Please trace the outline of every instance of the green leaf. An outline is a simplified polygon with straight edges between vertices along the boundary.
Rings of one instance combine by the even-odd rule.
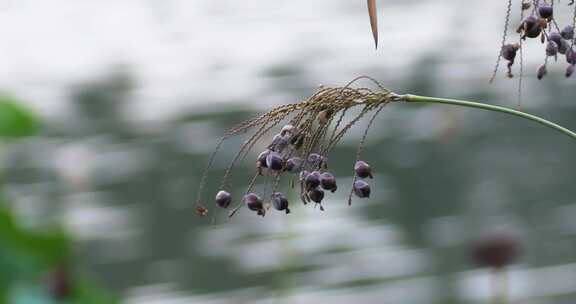
[[[28,136],[35,134],[39,126],[39,121],[34,114],[19,102],[13,98],[5,95],[0,95],[0,138],[14,138]]]

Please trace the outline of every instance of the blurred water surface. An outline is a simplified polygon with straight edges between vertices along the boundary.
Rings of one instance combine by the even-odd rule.
[[[560,134],[516,118],[443,106],[393,105],[386,109],[371,130],[364,158],[377,170],[373,198],[346,206],[347,184],[361,127],[354,128],[330,157],[331,170],[339,176],[340,194],[331,196],[325,212],[298,204],[295,194],[291,198],[294,206],[291,215],[272,212],[263,219],[244,211],[229,222],[222,213],[215,226],[195,217],[193,205],[202,165],[226,128],[279,104],[296,101],[311,95],[321,83],[328,86],[342,85],[358,75],[371,75],[396,92],[473,99],[515,107],[517,83],[500,76],[494,86],[487,83],[498,48],[505,7],[501,1],[386,1],[381,4],[381,49],[374,51],[364,1],[333,0],[251,1],[170,0],[72,1],[4,1],[0,6],[0,35],[5,43],[0,51],[0,87],[24,98],[46,118],[43,135],[8,148],[3,163],[7,190],[18,216],[31,225],[61,221],[76,240],[79,266],[127,303],[471,303],[486,301],[490,297],[488,271],[478,269],[468,260],[468,243],[488,232],[505,231],[520,236],[523,256],[510,272],[511,298],[521,303],[571,303],[576,297],[576,224],[574,144]],[[549,78],[539,83],[533,73],[542,56],[535,50],[527,53],[523,109],[576,129],[573,79],[565,80],[554,67]],[[245,138],[239,136],[226,144],[217,158],[205,197],[212,198],[226,165]],[[233,172],[234,194],[240,194],[252,169],[250,160]]]

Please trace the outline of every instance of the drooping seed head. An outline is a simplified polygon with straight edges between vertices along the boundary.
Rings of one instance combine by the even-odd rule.
[[[226,208],[230,205],[232,200],[231,195],[229,192],[222,190],[220,190],[217,194],[215,198],[215,201],[218,206],[222,208]]]
[[[541,18],[549,19],[552,18],[553,14],[553,7],[550,5],[546,3],[540,3],[538,7],[538,12]]]
[[[279,192],[274,192],[271,197],[272,203],[275,209],[280,211],[285,210],[286,214],[290,213],[290,209],[288,207],[289,204],[287,199],[284,194],[283,194]]]
[[[257,163],[256,161],[257,168],[267,168],[267,163],[266,161],[267,157],[271,151],[267,149],[259,154],[257,158]]]
[[[280,134],[282,136],[290,136],[294,135],[295,129],[294,125],[288,124],[282,127]]]
[[[316,188],[310,189],[307,193],[310,199],[316,203],[321,203],[324,197],[324,191],[321,189],[317,187]]]
[[[328,172],[325,172],[320,175],[320,182],[321,186],[324,190],[328,190],[334,193],[337,189],[336,179],[335,179],[334,175]]]
[[[562,29],[560,33],[563,39],[568,40],[570,40],[574,38],[574,27],[571,25],[567,25]]]
[[[557,55],[558,51],[558,44],[555,44],[557,43],[553,41],[549,41],[546,46],[546,50],[545,48],[546,54],[548,56],[553,56]]]
[[[371,190],[370,186],[366,181],[362,180],[358,180],[354,182],[353,186],[353,190],[356,195],[357,196],[361,198],[369,198]]]
[[[574,72],[575,68],[574,64],[571,64],[566,68],[565,75],[566,78],[570,78]]]
[[[301,158],[297,157],[292,157],[287,160],[285,166],[285,170],[289,172],[294,173],[298,172],[301,168],[303,163],[303,161]]]
[[[317,188],[320,184],[320,179],[321,175],[320,172],[316,171],[314,171],[312,172],[306,176],[304,181],[306,189],[310,189]]]
[[[520,250],[518,241],[513,237],[505,235],[493,235],[477,242],[471,246],[472,259],[479,265],[485,267],[489,267],[498,269],[510,264],[517,258]]]
[[[266,166],[271,170],[278,171],[282,169],[284,161],[280,154],[276,152],[270,152],[266,157]]]
[[[244,196],[243,200],[249,210],[256,211],[258,215],[260,215],[264,216],[265,212],[263,205],[262,199],[256,194],[254,193],[249,193]]]
[[[368,178],[373,178],[371,168],[366,162],[360,160],[356,162],[354,168],[356,175],[361,178],[365,178],[370,177]]]
[[[540,81],[547,73],[547,69],[546,64],[541,64],[543,65],[540,65],[537,71],[537,77]]]

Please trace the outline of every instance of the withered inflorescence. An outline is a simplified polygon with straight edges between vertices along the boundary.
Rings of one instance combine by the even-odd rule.
[[[342,138],[345,133],[362,118],[371,115],[357,149],[356,160],[351,169],[353,177],[348,200],[350,205],[353,193],[360,198],[368,198],[370,194],[370,186],[365,179],[372,178],[372,172],[368,163],[360,159],[363,146],[368,131],[379,112],[390,102],[397,100],[399,96],[382,87],[377,81],[362,75],[343,87],[329,88],[322,87],[311,97],[301,102],[279,106],[260,116],[243,122],[226,132],[212,154],[203,173],[199,187],[196,205],[197,215],[206,216],[209,211],[203,201],[202,194],[206,179],[216,153],[227,138],[253,130],[253,132],[240,148],[226,169],[213,205],[223,209],[230,207],[235,196],[231,194],[228,183],[234,167],[248,156],[255,146],[274,130],[278,132],[270,141],[265,143],[266,148],[254,158],[254,174],[242,195],[238,195],[239,201],[229,212],[230,218],[243,206],[259,215],[264,216],[270,207],[288,214],[290,211],[287,196],[278,190],[282,177],[289,179],[293,188],[297,185],[300,199],[304,204],[313,203],[322,210],[327,191],[332,193],[338,190],[336,177],[328,169],[328,154]],[[352,88],[351,84],[360,79],[368,79],[377,84],[380,90],[374,91],[368,88]],[[254,193],[254,188],[260,177],[266,182],[271,178],[271,189],[262,193]],[[356,107],[360,110],[350,120],[344,120],[349,110]]]
[[[536,71],[536,75],[538,79],[542,79],[547,73],[547,67],[549,58],[553,58],[556,62],[560,58],[567,63],[566,69],[564,75],[569,78],[574,72],[576,61],[576,54],[574,46],[575,42],[576,8],[573,1],[547,0],[521,0],[519,5],[520,13],[520,23],[516,30],[519,36],[517,41],[513,42],[508,41],[507,34],[512,12],[513,0],[508,1],[504,31],[496,65],[490,82],[494,81],[501,58],[507,61],[507,71],[506,73],[509,78],[513,78],[512,67],[516,61],[517,57],[520,57],[520,78],[521,80],[523,67],[522,54],[524,43],[527,39],[538,39],[543,46],[544,52],[544,63],[541,64]],[[570,16],[569,22],[562,24],[560,21],[560,15]]]

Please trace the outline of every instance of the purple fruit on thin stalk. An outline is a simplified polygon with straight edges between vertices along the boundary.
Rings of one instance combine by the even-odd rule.
[[[371,189],[369,184],[363,180],[358,180],[354,182],[353,186],[353,190],[356,195],[361,198],[369,198],[370,196]]]
[[[325,163],[325,159],[322,155],[315,153],[310,153],[308,156],[307,161],[309,165],[313,168],[319,168],[324,167]]]
[[[575,68],[576,67],[572,64],[568,66],[565,72],[565,76],[566,78],[570,78],[574,72]]]
[[[243,200],[249,210],[256,211],[258,215],[260,215],[264,216],[265,212],[263,205],[262,199],[256,194],[254,193],[249,193],[244,196]]]
[[[360,160],[355,163],[354,170],[357,176],[361,178],[366,178],[368,177],[373,179],[371,167],[365,162]]]
[[[334,193],[337,189],[336,179],[333,174],[332,174],[328,172],[325,172],[321,174],[320,179],[321,186],[324,190],[328,190]]]
[[[320,184],[320,179],[321,175],[320,172],[316,171],[314,171],[312,172],[306,176],[304,181],[306,189],[312,189],[318,187]]]
[[[563,39],[568,40],[570,40],[574,38],[574,27],[570,25],[567,25],[562,29],[560,33]]]
[[[554,41],[560,48],[561,42],[563,40],[561,34],[557,32],[552,32],[548,34],[548,40],[550,41]]]
[[[289,172],[294,173],[298,172],[301,168],[303,163],[303,161],[301,158],[297,157],[292,157],[287,160],[285,166],[285,170]]]
[[[286,213],[286,214],[290,213],[290,209],[288,207],[289,204],[287,199],[284,194],[283,194],[279,192],[274,192],[271,197],[272,204],[276,210],[283,211],[283,209]]]
[[[524,30],[524,31],[528,31],[534,28],[539,27],[539,20],[536,16],[532,15],[530,15],[523,20],[521,25]]]
[[[220,190],[217,194],[215,198],[216,203],[219,207],[223,208],[227,208],[231,203],[232,197],[231,199],[231,195],[229,192],[222,190]]]
[[[566,59],[567,63],[572,64],[576,64],[576,53],[573,49],[569,49],[566,53]]]
[[[553,14],[553,7],[550,5],[545,3],[541,3],[538,7],[538,12],[541,18],[549,19],[552,18]]]
[[[324,191],[319,188],[312,188],[314,189],[310,189],[307,193],[310,199],[316,203],[321,203],[324,197]]]
[[[547,68],[545,64],[541,64],[543,65],[540,65],[537,71],[537,77],[540,81],[547,73]]]
[[[266,157],[266,166],[270,169],[276,171],[280,171],[283,167],[283,159],[279,153],[275,152],[270,152]]]
[[[561,40],[561,42],[558,48],[558,53],[562,54],[566,54],[568,51],[570,47],[569,43],[564,40]]]
[[[259,154],[257,158],[257,167],[260,168],[267,168],[267,163],[266,161],[267,157],[271,151],[267,149]]]
[[[553,56],[557,55],[558,51],[558,45],[557,43],[553,41],[549,41],[546,46],[546,50],[545,48],[546,54],[548,56]]]
[[[283,126],[280,133],[281,136],[290,136],[294,135],[295,127],[293,125],[289,124],[284,126]]]
[[[273,138],[272,143],[270,146],[273,151],[280,152],[284,151],[284,150],[289,144],[289,140],[288,136],[284,136],[280,134],[276,134]]]
[[[502,45],[501,53],[502,57],[506,60],[510,61],[514,61],[518,48],[519,50],[519,45],[517,44],[507,44],[503,46]]]

